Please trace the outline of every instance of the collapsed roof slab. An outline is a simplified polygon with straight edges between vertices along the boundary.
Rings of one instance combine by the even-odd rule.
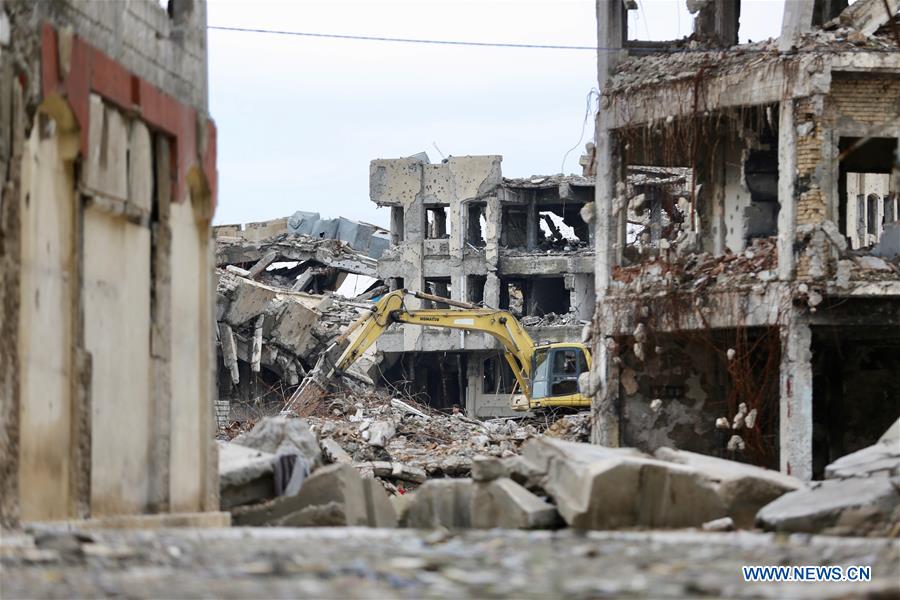
[[[621,63],[604,94],[604,105],[611,113],[613,128],[619,129],[700,114],[719,109],[775,103],[787,98],[799,98],[829,93],[832,72],[873,72],[900,73],[900,49],[881,38],[870,38],[865,49],[860,49],[841,37],[823,32],[817,32],[802,39],[800,52],[792,54],[778,53],[774,40],[741,46],[724,51],[693,51],[631,58]]]
[[[335,240],[319,240],[303,236],[283,234],[263,241],[251,241],[238,238],[221,237],[217,239],[216,254],[216,266],[234,264],[255,263],[271,252],[276,252],[276,261],[295,261],[299,262],[314,261],[323,265],[336,268],[351,273],[376,277],[377,260],[355,251],[345,243]]]

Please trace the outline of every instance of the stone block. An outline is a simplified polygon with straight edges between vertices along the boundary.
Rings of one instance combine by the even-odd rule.
[[[534,472],[544,473],[538,477],[539,485],[555,500],[559,513],[570,526],[579,529],[612,529],[626,527],[700,527],[704,522],[727,516],[724,504],[717,494],[715,482],[687,466],[656,460],[636,450],[628,448],[613,448],[569,442],[542,437],[527,442],[522,456]]]
[[[299,302],[286,298],[278,310],[274,325],[268,337],[291,351],[298,356],[305,356],[315,346],[317,342],[313,334],[315,324],[319,321],[321,314]]]
[[[343,463],[352,464],[353,460],[351,456],[343,449],[337,441],[330,437],[321,441],[320,445],[322,452],[324,458],[331,463]]]
[[[507,477],[508,473],[507,466],[501,459],[491,456],[476,456],[473,460],[471,466],[471,477],[474,481],[481,482],[491,481]]]
[[[856,477],[885,476],[883,477],[900,476],[900,442],[888,440],[887,442],[880,442],[840,458],[825,467],[825,479],[844,479]]]
[[[345,464],[335,464],[318,469],[308,478],[295,496],[284,496],[260,505],[237,508],[233,513],[233,522],[237,525],[310,526],[350,526],[395,527],[397,523],[396,512],[385,491],[377,481],[370,479],[364,480],[353,467]]]
[[[234,442],[247,447],[253,448],[274,454],[299,453],[308,458],[313,465],[321,464],[321,452],[316,437],[309,428],[306,420],[293,417],[279,416],[262,418],[252,430],[235,438]]]
[[[471,506],[471,524],[473,528],[536,529],[554,528],[563,522],[553,506],[508,478],[499,478],[489,482],[476,484]]]
[[[893,536],[900,535],[900,477],[871,477],[815,482],[808,488],[795,491],[780,497],[760,510],[757,516],[757,524],[768,531],[816,533],[839,535],[852,535]]]
[[[449,529],[465,529],[471,527],[471,508],[474,491],[473,481],[466,479],[437,479],[428,481],[416,490],[408,502],[401,526],[412,528],[428,528],[445,527]]]
[[[220,276],[220,287],[224,284],[231,289],[222,292],[230,299],[227,308],[224,312],[224,320],[232,326],[238,326],[264,313],[269,304],[277,297],[277,290],[244,278],[232,276],[226,281],[224,277]]]
[[[657,459],[684,465],[696,470],[715,483],[715,489],[727,512],[738,528],[753,528],[758,510],[783,494],[803,488],[803,484],[800,480],[779,472],[729,460],[670,448],[660,448],[654,454]]]
[[[227,509],[244,504],[260,501],[274,496],[274,467],[276,455],[242,446],[235,443],[220,443],[218,459],[220,490],[220,504],[223,509]]]

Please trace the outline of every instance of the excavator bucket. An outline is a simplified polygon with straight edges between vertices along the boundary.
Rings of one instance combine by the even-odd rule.
[[[334,343],[321,354],[313,369],[309,371],[285,405],[282,414],[300,414],[307,408],[316,404],[328,391],[329,383],[333,381],[336,374],[336,363],[345,350],[348,344],[345,339]]]

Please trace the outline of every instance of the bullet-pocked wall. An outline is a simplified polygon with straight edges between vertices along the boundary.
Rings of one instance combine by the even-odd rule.
[[[0,128],[0,280],[0,329],[6,341],[0,353],[0,488],[0,519],[4,523],[178,513],[194,513],[193,522],[219,518],[212,393],[214,369],[211,221],[215,197],[215,128],[207,113],[205,2],[171,0],[168,11],[153,1],[113,2],[65,1],[41,3],[7,0],[0,3],[0,120],[13,126]]]

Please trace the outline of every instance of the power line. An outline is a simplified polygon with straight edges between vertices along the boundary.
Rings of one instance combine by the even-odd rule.
[[[525,44],[490,42],[480,42],[402,38],[322,33],[246,28],[209,25],[206,29],[225,31],[308,37],[322,38],[408,43],[446,45],[486,47],[543,49],[568,50],[597,51],[597,46],[581,46],[538,44]]]

